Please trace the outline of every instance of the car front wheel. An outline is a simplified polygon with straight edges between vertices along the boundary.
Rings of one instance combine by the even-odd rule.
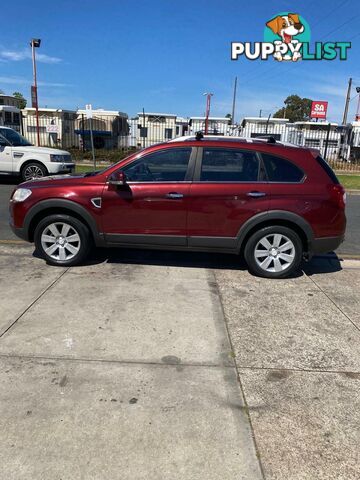
[[[91,246],[91,240],[88,228],[80,221],[68,215],[56,214],[47,217],[41,220],[35,230],[34,239],[35,245],[38,251],[50,265],[65,266],[70,266],[78,264],[84,260],[88,254]]]
[[[28,181],[34,179],[41,178],[48,175],[48,171],[44,165],[38,162],[33,161],[28,163],[22,168],[21,172],[21,176],[23,181]]]
[[[301,262],[303,249],[301,240],[296,232],[289,228],[280,226],[271,226],[262,228],[253,234],[249,239],[245,247],[245,257],[249,270],[256,275],[268,278],[283,278],[291,276],[298,268]]]

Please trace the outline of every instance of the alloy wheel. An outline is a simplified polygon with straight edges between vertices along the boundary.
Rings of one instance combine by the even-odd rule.
[[[44,173],[42,169],[37,165],[29,165],[25,168],[24,173],[24,177],[26,181],[31,180],[35,178],[40,178],[44,176]]]
[[[81,242],[80,235],[73,226],[63,222],[55,222],[57,223],[52,223],[45,227],[41,235],[41,244],[43,249],[48,256],[54,260],[67,261],[72,259],[80,252]]]
[[[269,234],[260,239],[256,245],[254,253],[256,264],[263,270],[267,272],[281,272],[289,268],[295,260],[295,248],[294,244],[287,236],[277,233],[279,234]]]

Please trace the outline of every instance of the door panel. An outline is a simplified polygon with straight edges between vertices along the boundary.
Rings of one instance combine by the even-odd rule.
[[[197,246],[227,248],[235,248],[237,235],[242,225],[253,216],[258,213],[268,211],[270,199],[270,188],[268,183],[264,180],[261,161],[255,152],[248,151],[232,148],[204,148],[202,158],[198,161],[202,164],[196,166],[197,181],[190,186],[188,214],[188,224],[189,246]]]
[[[269,207],[269,201],[270,189],[268,183],[248,184],[220,184],[213,184],[195,183],[190,186],[188,221],[188,231],[189,236],[202,236],[235,237],[242,225],[250,218],[258,213],[267,211]],[[260,197],[252,197],[247,194],[252,193],[265,193],[265,195]]]
[[[190,181],[188,181],[189,170],[193,170],[196,151],[188,147],[166,149],[146,155],[125,166],[122,170],[128,178],[127,184],[119,187],[109,184],[105,186],[102,199],[102,213],[103,230],[108,241],[124,243],[130,243],[162,245],[166,244],[183,246],[187,245],[186,234],[187,204],[190,186]]]
[[[12,147],[10,146],[1,146],[0,144],[0,172],[6,172],[11,173],[13,170],[13,164]]]

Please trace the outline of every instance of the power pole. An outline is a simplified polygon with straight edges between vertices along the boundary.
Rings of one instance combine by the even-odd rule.
[[[213,95],[213,93],[205,93],[202,95],[206,96],[206,105],[205,124],[205,135],[209,134],[208,133],[209,118],[210,112],[211,102],[211,98]]]
[[[236,100],[237,82],[237,76],[235,77],[234,88],[233,97],[232,112],[232,116],[231,118],[233,126],[235,123],[235,112]]]
[[[343,117],[342,124],[345,125],[347,124],[347,120],[349,107],[350,98],[351,94],[352,82],[352,78],[349,78],[347,93],[344,111]]]
[[[262,109],[260,109],[259,113],[259,117],[262,118]]]

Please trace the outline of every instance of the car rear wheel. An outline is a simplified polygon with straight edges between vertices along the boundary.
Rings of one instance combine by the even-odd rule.
[[[30,162],[23,166],[22,170],[21,171],[21,176],[23,181],[27,181],[38,178],[41,178],[48,175],[48,172],[46,168],[43,164],[33,161],[35,162]]]
[[[265,227],[259,230],[252,235],[247,242],[245,248],[245,257],[249,270],[253,273],[258,276],[269,278],[284,278],[292,275],[298,268],[301,262],[302,256],[302,243],[297,233],[289,228],[280,226]]]
[[[88,254],[91,247],[91,240],[88,228],[82,222],[75,218],[68,215],[56,214],[47,217],[40,221],[35,231],[34,238],[35,245],[38,251],[50,265],[66,266],[70,266],[78,264],[84,260]]]

